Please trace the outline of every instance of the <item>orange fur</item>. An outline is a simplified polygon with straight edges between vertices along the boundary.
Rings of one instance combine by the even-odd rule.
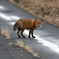
[[[32,19],[20,19],[14,24],[13,29],[14,31],[18,29],[18,30],[17,34],[19,38],[20,37],[22,36],[23,37],[25,38],[24,34],[23,36],[23,32],[25,29],[29,29],[30,30],[29,33],[29,39],[30,37],[30,33],[34,39],[35,37],[33,35],[33,30],[38,27],[40,27],[41,24],[42,26],[43,21],[42,20]],[[21,36],[19,35],[19,33],[21,30],[21,34],[20,32]]]

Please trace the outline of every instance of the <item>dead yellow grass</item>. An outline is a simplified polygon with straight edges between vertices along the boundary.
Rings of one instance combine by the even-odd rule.
[[[10,2],[13,3],[14,5],[17,5],[18,7],[20,7],[30,13],[39,18],[41,18],[44,19],[46,21],[54,25],[54,26],[58,26],[59,27],[59,21],[58,21],[58,23],[57,22],[54,22],[54,21],[57,21],[56,19],[58,19],[59,20],[59,0],[9,0]],[[45,17],[48,16],[48,19]],[[19,1],[17,2],[17,1]],[[52,22],[53,21],[53,22]]]
[[[17,42],[15,43],[9,43],[9,45],[14,45],[20,48],[24,49],[28,52],[30,53],[35,57],[40,58],[40,56],[36,53],[34,53],[33,49],[26,45],[21,41],[17,40]]]
[[[1,32],[2,36],[3,34],[6,39],[10,39],[11,37],[10,38],[10,33],[7,28],[5,30],[3,26],[2,26]]]

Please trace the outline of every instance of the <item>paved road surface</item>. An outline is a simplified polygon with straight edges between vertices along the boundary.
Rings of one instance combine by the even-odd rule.
[[[22,9],[12,4],[7,0],[0,0],[0,31],[3,25],[4,28],[8,27],[9,32],[10,30],[11,38],[12,39],[7,40],[9,39],[4,39],[4,35],[3,37],[0,33],[0,59],[26,59],[24,58],[31,59],[37,59],[39,58],[34,58],[31,54],[24,50],[20,48],[8,45],[8,43],[15,42],[15,40],[19,40],[23,41],[26,45],[30,46],[35,52],[39,54],[40,58],[38,59],[59,59],[59,28],[55,27],[48,23],[44,21],[43,26],[40,28],[34,31],[34,35],[37,37],[34,39],[30,38],[32,39],[27,38],[28,32],[26,29],[24,32],[24,36],[25,34],[26,38],[18,38],[16,34],[17,33],[12,30],[14,28],[12,28],[14,23],[20,18],[35,19],[40,19],[36,17],[35,17],[32,15],[28,13]],[[14,41],[12,38],[15,38]],[[21,52],[22,51],[24,52]]]

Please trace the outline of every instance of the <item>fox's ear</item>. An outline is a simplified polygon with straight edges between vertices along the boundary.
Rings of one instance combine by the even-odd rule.
[[[43,20],[44,19],[41,19],[41,23]]]

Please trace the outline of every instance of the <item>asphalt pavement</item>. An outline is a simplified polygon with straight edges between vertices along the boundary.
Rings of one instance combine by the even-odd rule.
[[[28,12],[12,4],[7,0],[0,0],[0,32],[2,28],[2,26],[3,26],[5,30],[7,26],[11,36],[11,39],[5,39],[5,37],[1,35],[1,32],[0,35],[0,59],[59,59],[59,28],[52,25],[44,21],[42,27],[38,29],[34,30],[34,35],[37,37],[35,39],[31,38],[29,40],[28,35],[28,30],[25,30],[24,32],[24,36],[25,34],[26,38],[18,38],[17,34],[16,33],[17,31],[14,32],[13,29],[13,25],[17,20],[21,18],[30,19],[40,19],[34,16],[29,13],[26,13]],[[36,58],[32,56],[33,55],[29,53],[23,49],[22,49],[18,47],[12,46],[14,45],[9,45],[9,43],[14,42],[17,40],[22,41],[27,45],[31,47],[36,53],[39,53],[37,54],[41,57],[40,58]],[[22,51],[24,52],[21,52]]]

